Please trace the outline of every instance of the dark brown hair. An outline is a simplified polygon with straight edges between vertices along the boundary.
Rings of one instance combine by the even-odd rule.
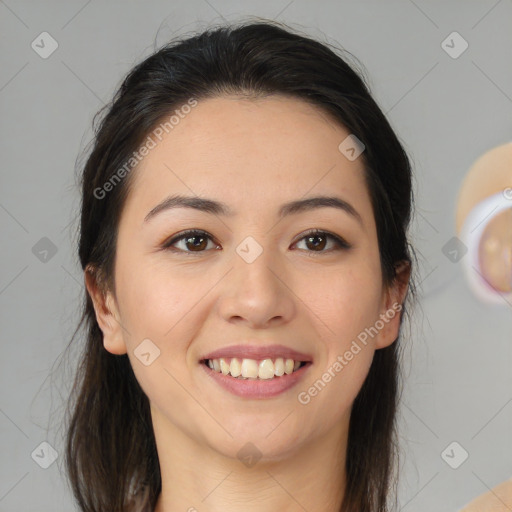
[[[98,192],[126,163],[160,121],[192,98],[197,100],[229,94],[257,97],[278,94],[294,97],[313,104],[332,117],[364,143],[365,180],[370,194],[377,228],[383,281],[386,286],[394,282],[398,263],[405,261],[410,265],[412,251],[407,238],[413,200],[410,162],[395,133],[371,95],[362,74],[355,71],[330,45],[296,33],[283,24],[262,20],[212,28],[191,37],[174,40],[134,67],[125,78],[109,104],[96,115],[102,115],[100,124],[95,123],[93,147],[79,175],[82,195],[78,253],[82,270],[94,272],[103,288],[113,290],[117,232],[122,209],[133,183],[134,168],[105,194]],[[135,378],[127,355],[114,355],[105,350],[91,299],[86,291],[83,298],[82,315],[71,342],[82,327],[85,334],[72,391],[69,396],[66,423],[66,470],[77,503],[83,512],[118,512],[132,510],[136,499],[140,510],[153,510],[161,490],[161,477],[148,400]],[[346,462],[347,480],[342,512],[388,512],[391,490],[397,491],[394,471],[399,460],[395,417],[400,388],[399,339],[388,347],[376,351],[369,373],[352,406]]]

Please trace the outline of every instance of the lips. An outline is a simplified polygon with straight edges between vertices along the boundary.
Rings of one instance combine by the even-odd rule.
[[[309,355],[286,346],[277,344],[264,346],[260,345],[245,345],[239,344],[218,349],[212,352],[205,354],[200,357],[200,361],[224,358],[253,359],[258,360],[271,359],[275,360],[276,358],[291,359],[302,362],[312,362],[313,358]]]
[[[267,380],[263,380],[259,378],[250,378],[242,379],[216,371],[205,364],[199,365],[201,369],[209,379],[217,384],[223,389],[234,395],[244,399],[270,399],[278,396],[288,391],[297,386],[300,381],[303,380],[313,366],[311,362],[307,362],[302,366],[292,373],[274,377]],[[205,387],[205,393],[209,393],[210,386]]]

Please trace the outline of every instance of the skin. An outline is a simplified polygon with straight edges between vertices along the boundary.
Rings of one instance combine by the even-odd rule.
[[[410,269],[403,266],[395,285],[383,287],[375,222],[369,195],[364,182],[362,157],[350,162],[337,148],[350,133],[315,107],[299,100],[278,95],[256,100],[222,97],[202,101],[142,160],[120,221],[115,273],[115,289],[102,294],[92,274],[86,272],[86,286],[93,299],[106,350],[114,354],[128,354],[136,376],[149,399],[162,476],[162,491],[155,512],[196,511],[326,511],[338,511],[344,494],[344,467],[351,406],[367,375],[375,351],[389,345],[398,337],[400,313],[396,313],[344,368],[306,406],[298,402],[297,392],[307,390],[351,345],[359,333],[374,325],[380,316],[405,299]],[[233,396],[208,378],[198,359],[212,350],[250,340],[254,343],[286,345],[311,355],[314,360],[307,377],[293,388],[271,399],[253,400]],[[170,194],[196,195],[222,201],[237,213],[231,218],[183,208],[164,211],[145,223],[145,215]],[[285,202],[318,195],[336,195],[351,203],[361,216],[362,224],[342,210],[327,207],[278,219],[277,210]],[[202,229],[212,237],[199,255],[184,239],[174,244],[179,253],[161,249],[162,243],[186,229]],[[314,228],[329,231],[353,245],[350,250],[328,250],[337,246],[330,240],[318,250],[302,233]],[[150,366],[144,366],[133,352],[146,337],[161,349],[160,355]],[[238,255],[236,247],[249,235],[263,247],[263,253],[250,264]],[[262,457],[252,468],[242,464],[236,453],[248,442],[254,443]]]

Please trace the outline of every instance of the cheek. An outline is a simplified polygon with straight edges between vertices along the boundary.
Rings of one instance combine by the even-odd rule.
[[[321,433],[337,424],[343,416],[347,415],[368,374],[375,352],[371,338],[361,336],[379,317],[380,287],[376,285],[376,276],[368,269],[361,273],[353,271],[331,275],[322,279],[318,278],[306,306],[315,313],[309,317],[316,325],[316,330],[321,336],[324,348],[320,353],[316,370],[313,376],[298,392],[298,402],[304,406],[302,419],[304,424]],[[319,426],[313,418],[323,417],[323,423]]]
[[[183,330],[195,323],[184,321],[201,298],[201,288],[197,282],[192,285],[190,280],[180,272],[168,273],[160,266],[146,263],[137,265],[133,262],[131,269],[126,261],[119,265],[118,293],[120,304],[121,313],[129,335],[129,343],[133,349],[145,338],[153,339],[163,353],[172,342],[173,351],[179,353],[179,340],[186,340]]]
[[[147,264],[139,266],[138,272],[123,273],[122,291],[119,295],[124,298],[122,313],[129,335],[125,337],[131,363],[138,381],[150,399],[156,403],[165,403],[169,400],[173,403],[186,402],[189,398],[178,383],[189,382],[191,368],[198,364],[192,357],[193,353],[190,349],[191,342],[197,338],[198,332],[204,325],[211,313],[212,305],[208,293],[214,284],[211,279],[206,279],[203,273],[181,271],[168,265]],[[158,348],[158,356],[150,366],[145,366],[138,361],[136,355],[137,348],[145,338],[151,340]]]
[[[187,381],[189,369],[187,365],[187,352],[190,341],[194,337],[198,324],[197,312],[201,310],[196,306],[203,294],[199,286],[191,286],[190,281],[176,273],[171,276],[153,266],[140,266],[138,271],[128,272],[120,272],[119,295],[122,299],[121,312],[126,329],[123,333],[125,339],[132,368],[139,383],[150,401],[165,408],[165,404],[182,403],[184,412],[189,405],[187,395],[180,384]],[[150,364],[146,365],[136,356],[142,352],[138,347],[144,342],[150,353]],[[154,345],[148,344],[148,338]]]
[[[314,313],[312,319],[316,318],[319,322],[324,324],[322,330],[326,336],[336,348],[343,347],[347,339],[355,336],[366,327],[372,325],[378,317],[380,309],[381,290],[380,281],[380,267],[359,262],[355,265],[349,264],[324,272],[309,272],[306,277],[300,278],[297,295],[303,300],[308,309]]]
[[[311,321],[317,324],[316,330],[321,335],[326,351],[321,355],[314,382],[307,383],[313,387],[300,390],[304,392],[304,402],[310,400],[315,411],[334,422],[346,412],[357,395],[367,375],[373,359],[374,353],[372,338],[365,334],[366,330],[375,324],[380,312],[381,286],[380,266],[371,260],[359,258],[357,264],[338,269],[334,272],[313,274],[301,286],[300,297],[307,297],[306,307],[315,314],[310,315]]]

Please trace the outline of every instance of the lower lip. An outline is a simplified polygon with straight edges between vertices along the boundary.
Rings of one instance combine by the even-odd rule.
[[[225,375],[210,368],[205,363],[200,363],[206,372],[208,376],[216,382],[222,387],[233,394],[240,397],[254,399],[263,399],[277,396],[295,386],[305,375],[312,363],[308,362],[300,368],[292,373],[270,379],[240,379]]]

